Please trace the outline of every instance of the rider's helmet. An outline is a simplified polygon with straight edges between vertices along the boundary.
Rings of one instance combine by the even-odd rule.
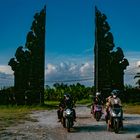
[[[111,95],[114,97],[112,98],[116,98],[118,96],[119,92],[119,90],[115,89],[116,90],[112,90]]]
[[[66,93],[65,92],[64,96],[66,100],[69,100],[70,98],[70,94]]]
[[[65,98],[67,95],[67,93],[65,93],[64,96]]]
[[[102,94],[100,92],[96,92],[96,96],[100,96]]]
[[[63,96],[63,97],[65,100],[67,96],[66,92]]]

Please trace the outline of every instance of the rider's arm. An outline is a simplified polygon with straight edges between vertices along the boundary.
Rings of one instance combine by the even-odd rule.
[[[122,105],[121,100],[118,98],[118,103],[121,107]]]

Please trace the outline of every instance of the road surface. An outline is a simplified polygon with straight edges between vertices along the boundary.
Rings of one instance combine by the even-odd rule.
[[[91,115],[90,113],[90,109],[85,106],[80,105],[76,107],[77,120],[75,123],[74,128],[72,128],[70,133],[68,133],[66,129],[62,127],[62,125],[61,124],[57,122],[57,117],[56,110],[44,111],[34,111],[31,115],[31,117],[38,120],[37,122],[33,122],[27,121],[23,124],[19,124],[18,126],[12,127],[8,127],[6,130],[0,131],[0,140],[139,140],[140,138],[136,138],[136,135],[140,134],[140,115],[134,115],[124,114],[124,119],[125,117],[124,124],[124,130],[119,132],[119,134],[115,134],[114,132],[107,132],[106,128],[106,124],[104,119],[104,115],[102,116],[101,121],[97,122],[95,120]]]

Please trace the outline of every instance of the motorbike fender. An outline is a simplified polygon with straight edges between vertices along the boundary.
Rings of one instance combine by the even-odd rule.
[[[120,124],[120,119],[121,118],[118,117],[114,118],[114,124],[112,125],[119,124]],[[119,127],[120,127],[120,126],[119,125]]]
[[[114,122],[118,122],[119,120],[118,116],[117,118],[116,116],[114,119]]]
[[[117,133],[119,132],[120,124],[119,126],[120,122],[119,118],[114,118],[114,122],[113,120],[114,125],[113,123],[114,132]]]
[[[74,125],[73,120],[71,117],[68,117],[66,118],[69,123],[70,127],[69,125],[70,128]]]

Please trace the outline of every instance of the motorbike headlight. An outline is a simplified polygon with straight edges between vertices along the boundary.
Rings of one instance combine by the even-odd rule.
[[[112,116],[115,117],[117,115],[113,112],[112,111]]]
[[[119,111],[118,116],[121,117],[121,112],[120,113]]]
[[[70,109],[66,109],[66,114],[69,115],[71,114],[71,110]]]

